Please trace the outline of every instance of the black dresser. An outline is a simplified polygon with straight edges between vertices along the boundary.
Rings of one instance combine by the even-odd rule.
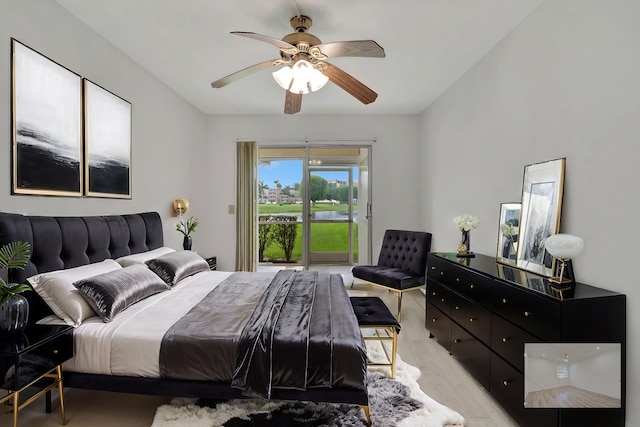
[[[560,298],[550,287],[545,277],[498,263],[494,257],[477,255],[473,258],[458,258],[455,253],[431,253],[428,258],[425,327],[496,400],[522,426],[624,426],[625,404],[626,295],[578,283],[573,295]],[[621,343],[621,408],[524,408],[524,344],[541,342],[582,343]]]

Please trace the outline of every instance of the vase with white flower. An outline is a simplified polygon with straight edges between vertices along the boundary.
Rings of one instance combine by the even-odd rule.
[[[181,233],[184,237],[183,242],[183,250],[191,250],[192,244],[192,239],[191,235],[199,224],[198,218],[190,217],[185,220],[181,218],[178,224],[176,224],[176,230]]]
[[[457,216],[452,220],[454,225],[462,234],[460,243],[458,247],[457,254],[458,257],[474,257],[475,255],[470,249],[470,231],[478,227],[479,223],[479,219],[472,215],[468,214]]]

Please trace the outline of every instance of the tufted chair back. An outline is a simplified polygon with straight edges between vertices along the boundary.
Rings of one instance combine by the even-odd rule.
[[[416,276],[424,276],[426,271],[427,261],[427,256],[430,250],[432,233],[415,231],[395,230],[390,230],[385,231],[377,265],[386,267],[397,268],[411,273]]]

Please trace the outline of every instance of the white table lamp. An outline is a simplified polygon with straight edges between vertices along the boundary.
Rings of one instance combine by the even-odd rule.
[[[582,238],[568,234],[556,234],[549,237],[545,240],[545,247],[548,253],[557,259],[561,262],[560,275],[552,277],[548,280],[552,283],[562,284],[566,283],[570,283],[573,281],[563,276],[567,261],[576,257],[582,253],[584,246],[584,241]]]

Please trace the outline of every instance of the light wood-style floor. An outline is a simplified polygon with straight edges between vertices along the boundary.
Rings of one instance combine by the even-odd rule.
[[[402,330],[399,336],[398,354],[404,361],[420,368],[422,375],[419,382],[423,391],[437,401],[457,411],[465,417],[467,427],[510,427],[517,426],[488,394],[448,353],[444,348],[428,337],[428,331],[424,328],[425,308],[425,297],[421,291],[417,290],[406,293],[403,300]],[[162,397],[81,390],[66,388],[65,393],[65,403],[68,427],[99,426],[150,427],[157,407],[168,402],[169,398]],[[46,414],[44,410],[44,399],[37,401],[20,412],[19,427],[56,427],[60,425],[60,416],[57,395],[54,391],[52,414]],[[386,291],[356,282],[350,292],[380,296],[395,314],[396,297]],[[12,426],[12,419],[10,414],[0,415],[0,426]]]
[[[593,392],[572,386],[555,387],[528,393],[525,400],[525,404],[527,408],[586,408],[590,407],[613,408],[617,408],[621,407],[621,400],[613,397]]]

